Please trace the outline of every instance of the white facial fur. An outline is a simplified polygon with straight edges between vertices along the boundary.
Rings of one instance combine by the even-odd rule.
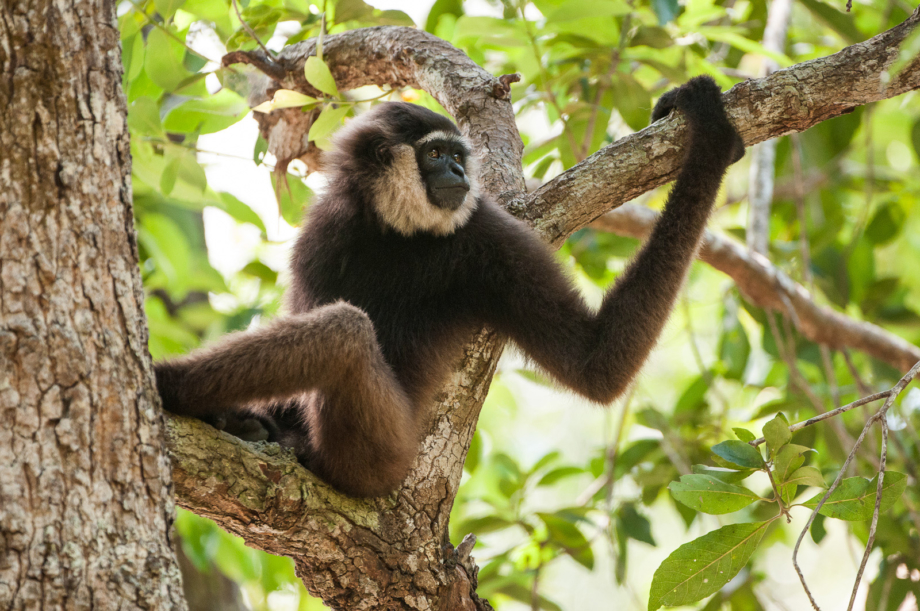
[[[460,207],[452,211],[435,206],[429,200],[417,163],[415,149],[408,145],[397,145],[391,149],[394,160],[389,170],[380,177],[374,187],[376,210],[385,223],[401,234],[410,236],[418,232],[425,232],[441,236],[449,235],[465,224],[475,209],[478,196],[478,165],[471,155],[464,166],[471,188]],[[430,133],[418,142],[417,147],[437,137],[462,142],[462,137],[456,134],[438,131]]]

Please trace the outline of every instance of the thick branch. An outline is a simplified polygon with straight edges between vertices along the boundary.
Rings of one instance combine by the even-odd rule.
[[[324,38],[323,55],[341,92],[369,85],[421,88],[431,94],[455,119],[461,129],[470,139],[482,165],[482,185],[487,192],[499,201],[504,201],[524,189],[521,159],[523,148],[508,94],[508,79],[495,78],[449,43],[426,32],[407,27],[381,26],[344,32]],[[256,86],[256,94],[251,103],[264,101],[277,88],[291,89],[314,95],[320,94],[306,82],[303,69],[306,58],[315,54],[315,39],[286,47],[277,57],[268,62],[262,51],[236,52],[223,57],[223,64],[248,63],[262,70],[267,76]],[[300,138],[302,133],[291,134]]]
[[[919,7],[905,22],[867,41],[846,48],[831,56],[806,62],[775,72],[768,77],[741,82],[723,96],[730,116],[747,146],[772,138],[805,130],[821,122],[845,113],[857,106],[897,96],[920,87],[920,57],[892,76],[886,71],[898,57],[900,44],[920,23]],[[559,245],[570,235],[605,212],[675,178],[683,150],[683,119],[671,117],[608,146],[509,207],[515,214],[531,222],[549,242]]]
[[[855,320],[826,307],[819,306],[803,286],[795,282],[761,255],[750,252],[741,244],[707,231],[700,252],[701,259],[731,277],[740,290],[755,304],[763,308],[777,310],[788,315],[802,334],[811,341],[837,349],[850,348],[862,351],[901,370],[907,370],[920,359],[920,349],[901,338],[871,323]],[[596,220],[591,226],[620,235],[644,239],[649,235],[658,217],[657,213],[647,208],[635,205],[625,205]]]

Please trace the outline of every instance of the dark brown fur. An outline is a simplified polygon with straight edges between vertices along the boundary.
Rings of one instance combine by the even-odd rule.
[[[724,114],[719,90],[710,78],[698,78],[664,96],[652,115],[656,119],[678,107],[689,122],[690,139],[684,164],[653,236],[593,313],[534,231],[482,197],[467,221],[445,236],[423,231],[408,235],[385,224],[375,207],[399,203],[375,201],[380,175],[391,167],[395,145],[411,145],[432,131],[459,133],[450,120],[408,104],[382,104],[348,128],[337,144],[329,190],[312,207],[292,258],[293,284],[287,299],[291,314],[259,329],[230,335],[216,345],[180,359],[156,364],[158,385],[166,410],[213,421],[226,413],[271,417],[273,438],[292,448],[305,465],[343,492],[358,496],[384,495],[400,485],[415,457],[423,411],[446,379],[464,341],[478,326],[489,325],[506,335],[556,380],[595,402],[608,403],[625,390],[646,359],[664,325],[695,252],[726,168],[743,154],[743,145]]]

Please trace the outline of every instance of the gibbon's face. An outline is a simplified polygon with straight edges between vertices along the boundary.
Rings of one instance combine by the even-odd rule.
[[[470,154],[465,142],[454,133],[440,132],[433,132],[416,143],[416,159],[422,179],[425,185],[428,198],[432,205],[449,211],[455,211],[463,204],[471,188],[471,184],[466,172],[466,164]]]
[[[384,223],[399,233],[408,236],[425,233],[446,237],[467,223],[476,207],[478,197],[477,164],[464,137],[452,131],[435,130],[413,142],[390,145],[389,150],[392,159],[374,182],[374,206]]]

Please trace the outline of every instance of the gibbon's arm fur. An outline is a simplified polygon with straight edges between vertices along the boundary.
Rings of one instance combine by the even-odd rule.
[[[478,194],[476,164],[469,146],[451,121],[419,106],[384,102],[349,124],[337,137],[328,189],[313,205],[292,256],[292,285],[286,298],[290,313],[258,329],[230,334],[212,346],[178,359],[156,363],[157,384],[166,410],[196,417],[233,432],[244,431],[254,417],[268,429],[269,438],[293,449],[301,462],[339,490],[355,496],[379,496],[399,487],[415,458],[425,409],[448,376],[466,338],[485,323],[508,335],[525,353],[561,383],[594,401],[608,403],[626,388],[641,367],[661,331],[697,247],[726,168],[743,155],[743,144],[724,113],[719,89],[709,77],[699,77],[663,96],[653,112],[653,121],[678,108],[689,123],[689,143],[684,164],[653,235],[595,312],[590,311],[535,232]]]

